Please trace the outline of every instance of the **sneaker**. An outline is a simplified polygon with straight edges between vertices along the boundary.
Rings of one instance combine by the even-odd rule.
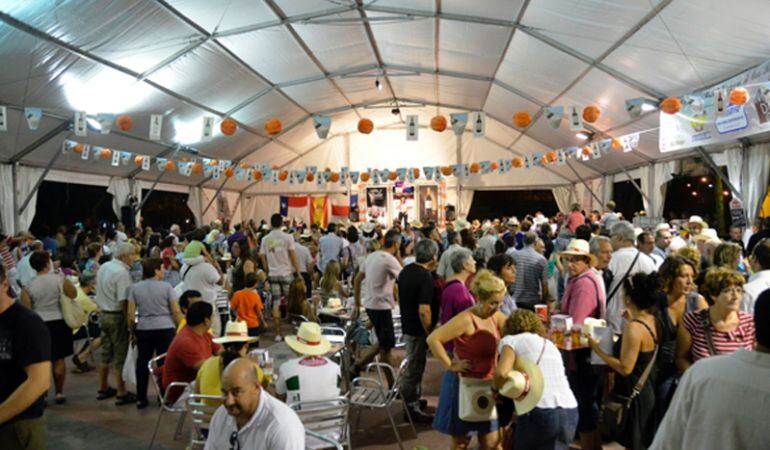
[[[79,360],[75,354],[71,359],[75,367],[72,371],[74,373],[83,373],[88,372],[95,369],[87,363]]]
[[[129,404],[136,403],[137,399],[136,395],[130,392],[126,392],[123,396],[116,396],[115,406],[121,406]]]
[[[408,405],[407,407],[412,420],[415,423],[433,423],[434,416],[430,414],[424,412],[416,405]],[[408,422],[409,417],[406,417],[406,413],[404,413],[404,420]]]
[[[101,390],[97,392],[97,400],[102,400],[110,398],[115,396],[117,393],[116,389],[109,387],[109,388],[105,390]]]

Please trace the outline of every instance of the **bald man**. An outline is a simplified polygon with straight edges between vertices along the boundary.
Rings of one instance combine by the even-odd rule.
[[[239,358],[229,364],[223,373],[222,388],[225,403],[217,409],[211,421],[205,450],[253,449],[260,450],[303,450],[305,446],[304,427],[296,413],[288,406],[262,390],[253,362],[246,358]]]

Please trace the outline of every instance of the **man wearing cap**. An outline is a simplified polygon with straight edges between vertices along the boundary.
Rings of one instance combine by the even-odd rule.
[[[263,389],[253,362],[245,357],[234,360],[224,371],[222,378],[222,392],[224,396],[224,403],[215,412],[210,422],[209,433],[204,450],[230,450],[241,449],[270,450],[305,450],[305,429],[297,414],[288,406],[272,396]]]
[[[715,356],[699,360],[685,372],[676,390],[671,404],[649,448],[653,450],[706,449],[733,450],[770,448],[770,428],[766,424],[767,406],[770,402],[770,305],[770,291],[765,291],[758,298],[755,307],[756,346],[755,351],[739,350],[728,355]]]
[[[331,348],[331,342],[322,335],[320,326],[314,322],[302,322],[296,335],[286,336],[286,343],[299,357],[284,362],[278,369],[278,377],[275,384],[276,394],[288,404],[304,401],[318,401],[336,398],[340,395],[341,379],[341,371],[339,365],[323,355],[329,352]]]

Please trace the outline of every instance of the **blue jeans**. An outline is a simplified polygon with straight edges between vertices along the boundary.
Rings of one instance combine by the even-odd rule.
[[[516,449],[539,450],[567,450],[575,435],[578,421],[578,408],[565,409],[561,408],[544,409],[536,408],[526,414],[518,416],[514,440]]]

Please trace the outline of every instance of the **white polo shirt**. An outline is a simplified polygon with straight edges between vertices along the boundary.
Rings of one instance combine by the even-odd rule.
[[[101,311],[106,311],[113,312],[122,311],[122,302],[128,299],[129,290],[132,284],[132,279],[129,272],[130,268],[124,263],[116,258],[100,266],[96,279],[96,292],[95,301]]]
[[[321,356],[305,356],[286,361],[278,368],[279,376],[276,382],[275,389],[277,394],[286,395],[286,403],[289,404],[301,401],[318,401],[336,398],[340,395],[341,374],[340,366],[328,358]]]
[[[754,314],[754,307],[757,299],[761,293],[770,288],[770,270],[763,270],[752,275],[749,280],[743,287],[744,295],[742,303],[741,310],[752,315]]]
[[[238,431],[237,438],[241,449],[260,450],[305,450],[305,429],[297,414],[285,404],[262,390],[257,408],[249,421],[239,431],[233,417],[229,415],[224,406],[220,406],[216,411],[210,423],[208,436],[204,450],[228,450],[233,447],[230,443],[230,437],[234,431]]]

